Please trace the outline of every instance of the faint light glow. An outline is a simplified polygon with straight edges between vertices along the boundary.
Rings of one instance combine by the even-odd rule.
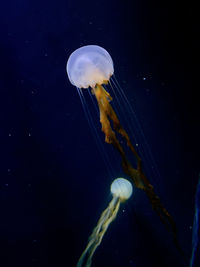
[[[133,260],[132,259],[128,262],[131,264],[133,264]],[[130,265],[133,266],[135,265]]]
[[[144,80],[146,80],[146,77],[141,78]]]
[[[11,133],[9,133],[8,136],[11,137]]]
[[[136,147],[140,146],[138,145],[140,144],[136,143]]]
[[[5,184],[6,187],[8,187],[8,184]]]

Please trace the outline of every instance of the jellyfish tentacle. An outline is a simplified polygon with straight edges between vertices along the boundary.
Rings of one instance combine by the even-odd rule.
[[[175,243],[177,243],[176,232],[176,225],[172,217],[164,207],[160,199],[156,194],[153,187],[144,174],[142,168],[142,163],[141,159],[138,154],[131,142],[129,137],[127,133],[123,128],[117,116],[108,99],[112,100],[112,98],[102,85],[97,84],[93,88],[93,92],[96,98],[99,107],[100,115],[100,121],[102,126],[102,130],[105,135],[105,142],[113,145],[117,150],[120,153],[122,162],[122,167],[124,171],[133,181],[136,187],[145,191],[147,196],[151,203],[153,210],[155,210],[159,216],[161,220],[166,226],[170,225],[173,236]],[[132,152],[136,159],[137,165],[136,170],[130,163],[127,158],[124,150],[117,138],[116,133],[120,134],[126,141],[128,146]],[[113,124],[113,129],[111,126],[111,121]]]
[[[124,137],[127,143],[137,160],[138,164],[138,169],[141,169],[141,159],[135,149],[131,143],[130,139],[127,133],[123,128],[121,125],[119,120],[115,112],[109,102],[107,98],[109,97],[110,100],[112,100],[112,98],[108,92],[101,85],[97,84],[94,90],[95,95],[98,103],[99,103],[100,114],[102,115],[103,113],[103,118],[100,119],[100,120],[102,124],[102,129],[104,129],[103,127],[108,124],[108,117],[113,123],[113,128],[123,137]],[[106,132],[104,130],[106,137],[109,136],[109,132],[111,127],[108,128]],[[104,120],[107,120],[105,124],[104,121]]]
[[[81,267],[83,263],[86,256],[88,255],[85,266],[88,267],[91,265],[93,255],[96,250],[96,249],[100,244],[107,229],[112,221],[116,218],[120,205],[120,198],[118,197],[113,197],[107,208],[103,211],[99,220],[90,237],[89,238],[89,242],[86,248],[83,252],[78,262],[77,267]]]

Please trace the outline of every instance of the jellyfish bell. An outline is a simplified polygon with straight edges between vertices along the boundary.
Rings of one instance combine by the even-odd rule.
[[[107,51],[103,48],[99,46],[95,45],[88,45],[79,48],[72,53],[69,58],[67,64],[66,68],[69,80],[75,86],[79,88],[86,88],[90,87],[94,88],[96,84],[106,84],[114,72],[113,62],[111,57]]]
[[[119,197],[121,201],[125,201],[125,200],[129,199],[132,194],[132,190],[133,191],[131,183],[127,180],[123,178],[118,178],[114,180],[111,185],[111,192],[115,197]]]

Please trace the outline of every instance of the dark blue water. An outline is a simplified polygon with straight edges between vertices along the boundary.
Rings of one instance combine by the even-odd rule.
[[[135,111],[154,158],[160,176],[147,178],[154,184],[155,190],[177,224],[179,242],[185,256],[178,251],[173,242],[171,236],[152,209],[144,193],[136,189],[132,197],[121,209],[116,220],[110,227],[94,257],[93,266],[142,267],[188,266],[192,250],[192,231],[196,188],[199,171],[199,113],[195,70],[194,66],[196,29],[195,18],[195,7],[189,4],[151,1],[28,1],[21,0],[2,2],[0,13],[1,34],[0,39],[0,157],[0,267],[35,266],[75,266],[100,215],[111,199],[109,187],[115,177],[110,177],[102,158],[99,153],[83,112],[76,88],[69,83],[65,68],[68,57],[78,47],[89,44],[97,44],[108,50],[114,60],[115,74]],[[112,167],[121,177],[123,173],[111,156]],[[152,161],[146,157],[143,164],[152,166]],[[133,130],[140,137],[140,132],[136,126]],[[103,141],[103,135],[99,132]],[[108,145],[104,144],[109,151]]]

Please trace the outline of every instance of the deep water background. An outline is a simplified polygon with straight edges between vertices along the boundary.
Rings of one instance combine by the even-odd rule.
[[[172,215],[177,224],[180,244],[185,253],[186,260],[175,248],[171,236],[153,211],[144,193],[134,189],[134,195],[121,209],[115,222],[111,225],[94,257],[93,266],[118,267],[143,267],[188,266],[191,249],[194,208],[194,198],[199,172],[199,102],[195,71],[197,30],[195,7],[190,3],[163,1],[71,1],[64,0],[56,1],[31,1],[20,0],[2,2],[0,12],[0,135],[0,267],[46,266],[69,267],[76,266],[77,261],[85,246],[88,238],[101,213],[111,199],[109,187],[115,177],[110,177],[98,150],[82,110],[81,103],[75,88],[69,83],[65,69],[68,56],[78,47],[89,44],[96,44],[105,48],[112,56],[115,68],[115,74],[135,111],[155,160],[160,177],[148,177],[154,186],[164,205]],[[111,163],[117,171],[116,176],[123,175],[117,163],[110,158]],[[147,158],[143,163],[151,166],[152,162]],[[136,126],[133,131],[140,136],[140,132]],[[104,144],[109,151],[108,145]]]

